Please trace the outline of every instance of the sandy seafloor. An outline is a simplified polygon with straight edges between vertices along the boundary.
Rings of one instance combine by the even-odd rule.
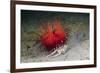
[[[33,53],[28,56],[22,58],[21,61],[24,62],[43,62],[58,61],[64,61],[79,60],[89,60],[89,40],[85,40],[81,42],[77,42],[76,40],[72,39],[70,40],[75,40],[70,42],[73,43],[72,45],[68,44],[67,43],[68,47],[69,48],[63,48],[66,49],[65,53],[61,53],[61,54],[55,57],[51,56],[47,57],[48,54],[49,53],[44,50],[40,50],[43,48],[40,49],[36,48],[37,49],[31,48],[31,53]]]
[[[75,61],[80,60],[89,60],[90,58],[90,53],[89,49],[90,51],[89,32],[89,14],[75,13],[65,13],[61,14],[61,13],[56,14],[52,13],[45,13],[45,15],[43,16],[44,13],[42,12],[34,12],[30,11],[32,12],[24,11],[25,10],[22,11],[21,22],[22,20],[21,25],[21,53],[20,51],[21,55],[21,62],[23,63],[44,62],[61,61],[70,61],[77,60]],[[38,33],[38,29],[37,31],[39,25],[36,24],[40,24],[39,22],[43,21],[41,20],[45,21],[49,19],[49,20],[54,17],[57,16],[61,17],[62,21],[61,23],[64,28],[66,27],[70,29],[70,33],[69,31],[70,36],[69,37],[67,43],[63,44],[68,46],[68,48],[63,48],[66,50],[65,53],[58,55],[60,56],[54,57],[53,56],[47,57],[47,55],[49,54],[41,45],[40,47],[40,43],[37,43],[37,44],[33,46],[34,42],[35,42],[34,39],[37,39],[37,35],[34,34],[33,31],[37,33]],[[37,25],[34,25],[35,24]]]

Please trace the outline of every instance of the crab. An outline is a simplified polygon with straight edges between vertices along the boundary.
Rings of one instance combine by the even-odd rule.
[[[63,45],[65,46],[62,46],[57,49],[56,49],[48,55],[46,56],[49,57],[56,57],[60,55],[65,53],[68,47],[68,45]]]

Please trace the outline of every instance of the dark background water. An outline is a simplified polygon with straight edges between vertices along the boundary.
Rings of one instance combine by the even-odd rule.
[[[79,13],[65,12],[60,12],[46,11],[37,11],[25,10],[21,10],[21,25],[24,31],[25,30],[30,30],[28,28],[32,27],[31,26],[39,28],[37,27],[41,25],[41,23],[49,22],[47,21],[52,21],[56,18],[58,18],[56,17],[60,18],[62,25],[73,25],[71,26],[75,25],[76,27],[77,23],[82,23],[82,26],[86,26],[87,25],[88,27],[89,21],[89,13]]]

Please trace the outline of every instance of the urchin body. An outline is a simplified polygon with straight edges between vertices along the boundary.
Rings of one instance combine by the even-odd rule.
[[[66,33],[61,25],[60,21],[59,20],[55,20],[53,23],[53,25],[50,25],[50,23],[47,23],[47,25],[45,25],[45,29],[40,30],[42,31],[41,38],[40,36],[41,43],[46,49],[47,50],[51,53],[46,57],[52,56],[55,57],[61,54],[62,53],[64,53],[67,48],[67,45],[64,45],[68,38],[68,32]],[[43,26],[42,28],[44,28]]]

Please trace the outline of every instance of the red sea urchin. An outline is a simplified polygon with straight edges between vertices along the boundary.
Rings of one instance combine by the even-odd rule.
[[[49,51],[54,50],[60,47],[61,45],[62,47],[68,38],[68,34],[66,34],[66,33],[62,27],[60,21],[59,20],[55,20],[54,22],[50,24],[51,23],[47,23],[45,26],[41,26],[41,33],[40,40],[42,45]],[[66,39],[66,37],[67,37],[67,38]]]

